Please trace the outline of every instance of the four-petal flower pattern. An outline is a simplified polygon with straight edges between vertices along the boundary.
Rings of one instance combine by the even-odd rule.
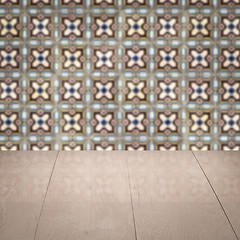
[[[19,35],[20,33],[18,28],[17,27],[18,21],[19,23],[19,19],[18,17],[14,17],[9,20],[4,17],[0,17],[0,38],[4,38],[5,37],[9,34],[13,37],[19,37]]]
[[[75,20],[71,20],[67,18],[63,18],[62,21],[63,21],[64,29],[62,32],[63,37],[69,37],[73,36],[78,37],[82,37],[83,33],[82,28],[81,30],[81,25],[83,22],[82,18],[76,18]]]
[[[19,60],[17,58],[19,55],[19,50],[17,49],[13,49],[9,51],[7,51],[4,49],[0,49],[0,68],[6,69],[4,68],[6,67],[10,67],[14,69],[20,68],[19,67]]]
[[[75,67],[77,69],[81,69],[83,65],[81,59],[79,58],[81,58],[83,54],[83,50],[81,49],[76,49],[75,51],[71,51],[67,49],[64,49],[63,52],[63,56],[65,57],[65,61],[63,63],[63,67],[64,69],[68,69],[70,67]]]
[[[126,49],[126,55],[128,58],[127,62],[126,63],[126,67],[127,69],[135,67],[141,68],[145,68],[146,66],[146,61],[144,60],[144,56],[146,56],[146,49],[133,50],[131,49]]]
[[[146,18],[144,17],[140,17],[139,19],[135,19],[131,17],[127,17],[126,19],[127,27],[128,25],[128,30],[126,32],[126,36],[128,37],[132,37],[136,35],[140,37],[146,37],[147,31],[144,27],[146,23]]]

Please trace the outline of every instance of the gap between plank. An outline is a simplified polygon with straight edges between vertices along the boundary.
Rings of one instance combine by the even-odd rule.
[[[204,170],[195,154],[193,153],[195,152],[191,151],[197,162],[202,171],[206,178],[214,194],[217,199],[217,200],[221,207],[223,212],[224,212],[225,216],[227,219],[235,235],[237,240],[239,240],[238,236],[235,231],[231,222],[222,204],[215,191],[208,177],[207,176],[207,175]]]
[[[135,217],[133,203],[132,195],[131,186],[130,177],[128,165],[127,157],[125,154],[125,158],[127,167],[128,176],[129,188],[131,200],[131,205],[132,211],[133,221],[135,233],[135,240],[137,240],[137,232],[136,228]]]
[[[51,173],[48,183],[46,191],[44,197],[40,213],[37,224],[36,229],[35,231],[33,240],[35,240],[38,228],[42,213],[46,198],[48,190],[51,180],[53,173],[57,160],[59,153],[59,152],[58,150],[55,160]]]

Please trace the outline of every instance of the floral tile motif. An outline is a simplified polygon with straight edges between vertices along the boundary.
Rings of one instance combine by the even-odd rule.
[[[0,0],[0,150],[178,150],[240,150],[240,0],[101,0]]]

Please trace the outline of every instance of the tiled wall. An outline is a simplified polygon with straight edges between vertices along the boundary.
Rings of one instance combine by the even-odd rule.
[[[20,150],[39,149],[91,150],[95,149],[120,150],[163,150],[210,149],[239,150],[240,146],[240,0],[27,0],[0,0],[0,149]]]

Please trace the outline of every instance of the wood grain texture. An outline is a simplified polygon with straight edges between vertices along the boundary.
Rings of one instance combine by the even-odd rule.
[[[127,152],[127,160],[129,169],[132,195],[136,226],[138,240],[147,240],[145,239],[157,240],[161,239],[168,240],[227,240],[237,240],[215,196],[205,177],[192,153],[187,151],[177,152],[138,152]]]
[[[218,151],[198,152],[194,152],[194,153],[199,161],[214,189],[228,216],[239,239],[240,239],[240,152],[228,152]]]
[[[46,199],[35,240],[77,240],[81,239],[88,240],[135,240],[129,184],[126,163],[122,152],[60,152]]]
[[[57,152],[36,152],[27,151],[23,152],[0,152],[0,240],[33,240],[37,224],[47,187],[57,154]]]

